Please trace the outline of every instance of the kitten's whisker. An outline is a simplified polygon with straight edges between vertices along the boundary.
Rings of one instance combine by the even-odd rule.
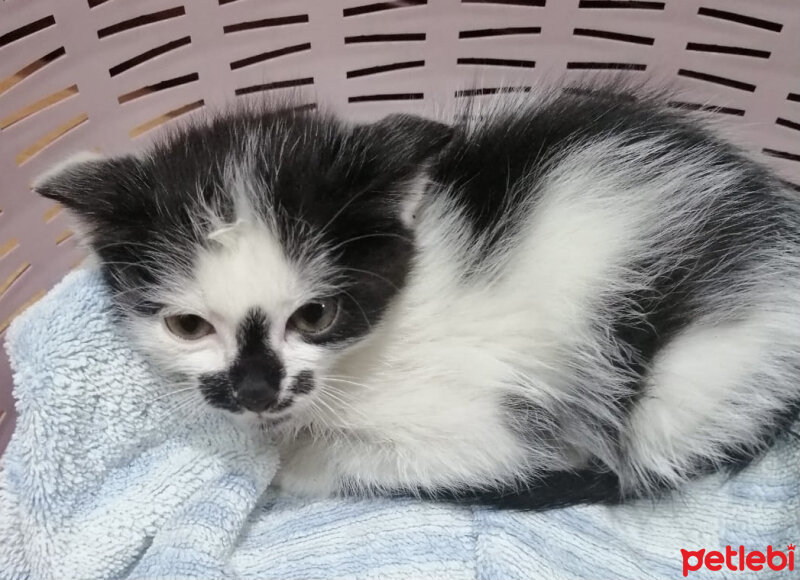
[[[323,381],[331,381],[344,383],[356,386],[363,388],[367,390],[375,390],[375,387],[362,383],[354,381],[348,378],[339,377],[335,376],[320,376],[319,379]]]
[[[362,314],[362,315],[370,330],[371,331],[373,327],[365,311],[358,301],[347,291],[342,289],[341,292],[350,298],[353,302],[358,308]]]
[[[370,190],[366,188],[352,196],[349,200],[345,203],[341,207],[320,230],[323,235],[327,230],[341,215],[352,203],[365,194]]]
[[[169,397],[175,396],[191,390],[196,387],[193,385],[187,387],[172,391],[161,395],[153,399],[150,403],[154,403],[162,399]]]
[[[321,385],[325,387],[319,396],[323,398],[327,397],[331,399],[336,402],[346,406],[352,406],[354,399],[355,398],[347,399],[344,392],[334,388],[330,385],[326,384]]]
[[[186,409],[190,408],[189,401],[184,400],[173,406],[162,409],[160,413],[154,417],[156,421],[161,424],[172,422],[174,423],[174,427],[179,428],[183,426],[185,417],[184,413]]]
[[[382,280],[387,284],[397,291],[401,291],[396,285],[396,284],[387,278],[381,275],[374,272],[369,271],[351,267],[341,267],[340,269],[344,271],[349,271],[373,276]]]
[[[332,418],[342,419],[348,414],[357,418],[365,424],[368,422],[369,417],[348,403],[339,399],[335,399],[332,401],[328,401],[321,395],[315,398],[314,403],[324,407],[324,410],[328,412]],[[323,417],[321,421],[330,426],[331,420]],[[336,406],[340,407],[337,410]]]
[[[390,233],[374,233],[354,237],[339,243],[327,249],[328,252],[333,253],[340,249],[342,247],[348,244],[366,239],[377,238],[389,238],[400,239],[404,241],[412,242],[413,240],[407,236],[404,236],[400,234]]]
[[[195,422],[199,417],[201,412],[205,409],[203,405],[204,401],[200,400],[195,396],[189,396],[180,404],[173,409],[174,414],[180,413],[182,414],[188,409],[189,412],[185,414],[182,421],[176,425],[176,429],[183,429],[189,424]]]
[[[331,403],[337,405],[341,408],[339,414],[343,411],[356,416],[358,418],[366,423],[369,423],[369,416],[355,406],[352,401],[349,401],[341,397],[342,393],[338,390],[338,396],[335,389],[330,388],[330,385],[322,385],[326,387],[318,397],[318,400],[325,403],[332,412],[336,413],[331,407]],[[329,397],[333,401],[324,401],[324,397]]]
[[[128,247],[142,247],[152,251],[153,247],[152,245],[144,242],[138,242],[126,240],[114,242],[110,242],[103,244],[93,245],[94,250],[103,250],[121,246]]]

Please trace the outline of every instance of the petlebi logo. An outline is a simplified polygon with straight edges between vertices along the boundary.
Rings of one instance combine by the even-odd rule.
[[[687,577],[690,573],[705,569],[711,571],[720,571],[726,569],[730,571],[759,571],[763,570],[784,571],[795,571],[795,565],[794,556],[795,544],[788,544],[785,551],[768,545],[765,551],[756,550],[748,551],[741,544],[737,549],[727,545],[724,552],[704,549],[690,550],[681,549],[683,577]]]

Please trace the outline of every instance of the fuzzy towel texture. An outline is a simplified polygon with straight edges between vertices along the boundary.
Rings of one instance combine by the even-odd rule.
[[[90,270],[73,273],[11,326],[7,346],[14,367],[19,421],[0,471],[0,579],[78,579],[325,578],[571,579],[586,578],[682,578],[680,549],[723,549],[728,545],[764,550],[768,544],[785,551],[787,543],[800,541],[800,445],[794,438],[781,443],[765,459],[729,481],[709,477],[673,500],[618,507],[583,506],[536,515],[394,500],[304,502],[276,497],[267,488],[277,466],[276,453],[261,442],[247,437],[221,414],[173,412],[175,398],[115,332],[99,276]],[[796,571],[731,572],[690,572],[692,578],[792,578]]]

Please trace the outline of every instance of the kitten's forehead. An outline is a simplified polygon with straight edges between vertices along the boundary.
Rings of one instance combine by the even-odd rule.
[[[242,320],[255,308],[271,315],[289,310],[309,297],[311,292],[309,276],[303,272],[300,264],[290,261],[280,242],[265,223],[241,221],[211,233],[209,246],[199,251],[196,262],[196,285],[209,312],[229,320]]]

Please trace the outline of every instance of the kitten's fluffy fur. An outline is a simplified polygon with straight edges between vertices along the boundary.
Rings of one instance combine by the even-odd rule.
[[[208,403],[265,424],[283,446],[279,484],[292,493],[323,495],[342,493],[421,494],[536,508],[651,495],[709,471],[746,465],[788,428],[800,408],[800,204],[778,180],[690,117],[664,106],[657,97],[611,89],[585,93],[550,91],[469,111],[466,120],[450,125],[408,116],[393,116],[371,125],[349,124],[323,113],[268,108],[223,114],[172,134],[143,155],[77,161],[43,177],[35,189],[72,209],[99,260],[117,306],[136,343],[173,379],[198,385]],[[340,300],[339,315],[329,332],[305,339],[286,325],[295,309],[322,296]],[[162,322],[163,315],[194,313],[213,323],[216,332],[194,342],[173,337]],[[244,410],[239,394],[243,376],[271,392],[270,408],[258,414]]]

